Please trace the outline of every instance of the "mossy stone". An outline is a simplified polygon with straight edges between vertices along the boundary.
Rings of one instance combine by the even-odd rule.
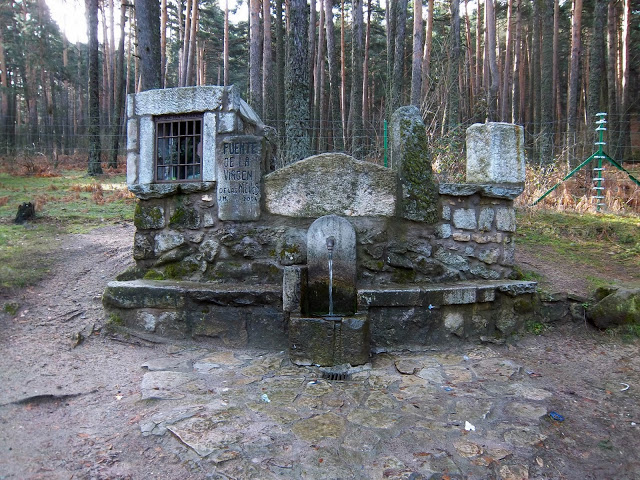
[[[198,211],[194,208],[182,206],[178,206],[170,218],[169,225],[172,228],[179,229],[198,229],[200,226],[200,219]]]
[[[438,187],[434,179],[425,128],[419,109],[414,106],[404,106],[395,111],[392,116],[390,133],[391,143],[392,166],[398,173],[401,195],[399,213],[403,218],[434,224],[439,220],[439,194]]]
[[[164,279],[164,277],[163,273],[157,270],[149,270],[144,274],[143,278],[147,280],[160,280]]]
[[[162,229],[165,225],[165,221],[164,208],[157,205],[146,205],[139,201],[136,206],[134,213],[134,224],[137,229],[145,230],[150,229]]]

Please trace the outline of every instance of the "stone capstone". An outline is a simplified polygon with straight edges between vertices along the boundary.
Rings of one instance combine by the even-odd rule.
[[[520,126],[512,124],[493,122],[488,122],[484,124],[475,124],[468,127],[466,137],[467,149],[466,182],[473,183],[521,184],[525,182],[524,135],[524,129]]]
[[[265,176],[264,180],[265,200],[265,208],[269,213],[291,217],[304,217],[313,218],[331,214],[346,216],[379,216],[390,217],[396,214],[396,180],[393,172],[380,166],[367,162],[357,160],[347,155],[338,153],[328,153],[310,157],[287,166]]]

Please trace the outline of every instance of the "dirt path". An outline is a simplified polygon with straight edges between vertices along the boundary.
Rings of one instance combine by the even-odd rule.
[[[111,338],[99,333],[104,321],[100,298],[106,283],[131,264],[132,225],[115,225],[81,235],[69,235],[49,278],[11,298],[0,298],[0,305],[11,300],[21,305],[16,316],[0,313],[0,479],[151,479],[264,478],[442,478],[640,479],[637,440],[640,429],[640,345],[608,337],[582,324],[561,325],[540,336],[526,336],[508,346],[483,347],[477,365],[466,367],[464,362],[478,350],[478,345],[457,346],[449,352],[429,352],[429,359],[399,354],[374,358],[374,369],[359,387],[323,385],[327,393],[319,403],[313,395],[276,390],[292,401],[280,407],[275,394],[271,405],[252,403],[272,380],[301,375],[306,387],[307,373],[297,373],[277,355],[258,357],[261,352],[218,352],[220,360],[230,359],[226,377],[211,377],[201,390],[188,392],[196,401],[204,395],[226,402],[224,381],[237,382],[235,403],[243,408],[245,423],[230,424],[236,431],[236,454],[226,457],[199,455],[175,434],[143,436],[149,418],[162,413],[169,400],[145,399],[143,379],[150,371],[183,371],[213,352],[210,345],[185,343],[151,344],[135,338]],[[417,437],[420,426],[404,420],[404,430],[359,427],[334,444],[331,436],[309,443],[301,440],[307,432],[294,437],[286,422],[304,410],[305,420],[330,415],[355,418],[352,406],[399,417],[429,407],[425,402],[456,408],[468,416],[488,402],[492,414],[475,422],[479,432],[465,432],[460,423],[441,421],[452,412],[433,413],[432,427],[424,427],[425,436]],[[406,394],[424,380],[412,375],[401,377],[396,365],[419,361],[423,365],[436,359],[443,372],[459,372],[443,388],[413,401]],[[507,381],[493,382],[492,371],[480,371],[484,360],[517,366]],[[380,440],[370,451],[346,454],[341,448],[359,439]],[[500,458],[485,440],[495,438],[499,430],[501,443],[513,437],[513,443]],[[539,409],[560,411],[566,418],[562,423],[533,417]],[[270,418],[267,430],[256,431],[251,423],[262,412]],[[172,405],[183,408],[187,399],[176,395]],[[526,401],[517,401],[514,385],[525,392]],[[298,408],[292,399],[307,399]]]

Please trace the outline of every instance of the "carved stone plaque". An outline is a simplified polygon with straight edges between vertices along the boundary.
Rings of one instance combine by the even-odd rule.
[[[257,220],[260,216],[260,212],[262,177],[262,137],[245,135],[219,137],[216,153],[218,216],[220,220],[229,220],[248,221]]]

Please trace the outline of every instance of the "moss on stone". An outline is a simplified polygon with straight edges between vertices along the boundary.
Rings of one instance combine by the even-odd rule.
[[[514,308],[513,306],[515,312],[521,314],[530,313],[534,311],[534,302],[531,296],[521,297],[517,298],[514,302]]]
[[[178,196],[175,201],[176,205],[174,210],[169,220],[169,226],[178,230],[185,229],[198,229],[200,226],[200,219],[198,210],[193,207],[186,205],[183,196]]]
[[[116,280],[121,281],[127,281],[136,280],[144,277],[146,270],[136,266],[132,266],[127,269],[116,276]]]
[[[414,270],[399,268],[395,268],[392,274],[392,281],[396,283],[403,284],[411,283],[415,281],[416,273]]]
[[[179,280],[189,276],[196,272],[198,269],[198,264],[191,262],[180,262],[167,265],[165,268],[164,277],[167,279],[172,279]]]
[[[164,275],[160,271],[151,269],[153,270],[149,270],[144,274],[143,278],[147,280],[162,280],[164,279]]]
[[[159,229],[164,227],[164,210],[162,207],[155,205],[145,205],[144,207],[142,202],[138,202],[134,212],[134,224],[136,228],[144,230],[149,229]]]
[[[123,319],[116,313],[111,313],[108,318],[107,321],[107,326],[112,327],[121,327],[125,325],[125,323]]]

